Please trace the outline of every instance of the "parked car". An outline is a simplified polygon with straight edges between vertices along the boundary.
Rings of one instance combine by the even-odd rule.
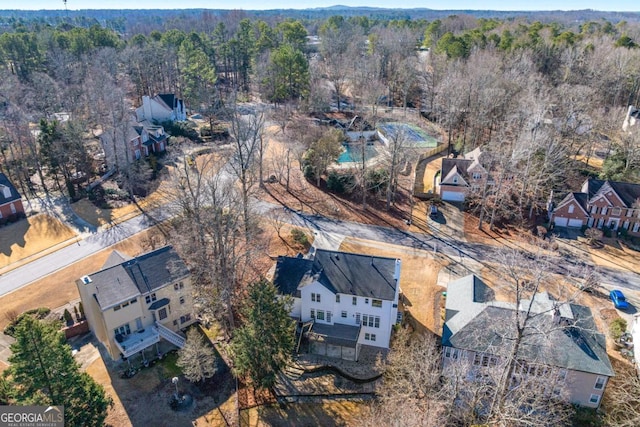
[[[628,308],[629,305],[623,293],[619,290],[612,290],[609,295],[611,300],[612,300],[615,307],[615,308],[623,310]]]
[[[438,210],[436,205],[434,204],[433,203],[430,207],[430,218],[434,220],[437,218],[438,214]]]

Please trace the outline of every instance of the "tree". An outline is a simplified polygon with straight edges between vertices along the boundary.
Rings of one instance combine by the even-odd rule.
[[[326,171],[327,167],[338,159],[343,150],[342,143],[344,136],[341,130],[335,129],[330,129],[323,134],[320,139],[313,143],[306,154],[306,167],[311,168],[312,176],[315,177],[317,186],[319,187],[322,174]],[[305,170],[305,175],[307,174]]]
[[[14,400],[19,404],[64,405],[66,426],[102,426],[107,415],[107,411],[113,404],[112,400],[105,392],[102,386],[98,384],[85,372],[80,372],[80,366],[73,358],[70,346],[66,344],[64,335],[58,328],[56,324],[48,323],[26,316],[16,328],[16,342],[11,345],[12,356],[8,359],[12,365],[9,369],[10,380],[15,386],[16,395]]]
[[[178,358],[176,364],[182,369],[183,373],[188,380],[192,382],[202,381],[215,375],[217,371],[217,365],[216,354],[209,344],[206,343],[202,334],[196,327],[188,329],[185,345],[178,353]]]
[[[301,51],[289,44],[283,44],[271,53],[266,73],[262,80],[263,90],[266,98],[270,101],[276,103],[280,103],[289,100],[294,100],[305,97],[309,91],[309,65],[307,59]]]
[[[264,280],[249,285],[247,299],[241,310],[244,320],[243,326],[236,330],[231,345],[234,365],[233,371],[236,376],[249,378],[256,388],[269,388],[275,384],[277,372],[287,363],[294,348],[294,322],[289,316],[291,304],[291,299],[277,296],[277,290],[273,284]]]

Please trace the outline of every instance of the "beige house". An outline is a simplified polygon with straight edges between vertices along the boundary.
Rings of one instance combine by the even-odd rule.
[[[435,186],[439,195],[444,201],[463,202],[469,193],[478,193],[484,185],[486,179],[490,179],[487,170],[481,165],[481,157],[482,153],[479,147],[459,158],[446,158],[442,160],[442,164],[440,172],[436,176]]]
[[[523,377],[535,375],[549,375],[549,393],[557,393],[571,403],[587,407],[598,408],[610,377],[615,375],[606,351],[605,336],[597,331],[590,308],[580,305],[555,301],[545,292],[536,294],[532,300],[521,300],[518,308],[515,303],[496,301],[492,290],[480,279],[473,274],[449,283],[447,288],[445,321],[442,336],[444,372],[453,364],[463,362],[482,375],[482,368],[499,365],[502,357],[509,351],[515,329],[516,313],[530,313],[516,357],[517,363],[512,380],[517,383]]]
[[[117,251],[113,251],[100,271],[83,277],[76,282],[90,329],[108,351],[112,359],[128,358],[151,347],[158,351],[157,343],[163,339],[181,348],[186,340],[180,331],[192,324],[196,321],[193,308],[192,289],[190,274],[186,266],[170,245],[133,258],[129,258]]]

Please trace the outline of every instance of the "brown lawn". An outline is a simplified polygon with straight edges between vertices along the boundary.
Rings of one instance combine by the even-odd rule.
[[[440,269],[445,266],[439,261],[434,260],[429,252],[398,246],[352,238],[346,238],[339,249],[345,251],[385,257],[400,258],[402,262],[401,277],[401,287],[404,298],[404,306],[411,314],[418,328],[425,328],[439,336],[441,330],[439,308],[437,303],[440,293],[446,289],[437,285],[437,280]]]
[[[334,426],[357,425],[367,407],[366,403],[351,401],[336,401],[328,400],[321,403],[298,403],[292,404],[260,406],[242,412],[243,425],[255,427],[278,426],[320,426],[327,427]],[[214,425],[225,425],[223,424],[210,424]]]
[[[15,268],[23,263],[33,259],[28,257],[35,257],[43,255],[43,251],[58,245],[67,245],[75,242],[71,239],[77,235],[71,229],[55,218],[44,214],[38,214],[10,225],[0,228],[0,271],[11,264],[11,268]],[[23,261],[19,264],[18,265],[18,261]]]
[[[423,192],[426,193],[430,190],[435,192],[434,183],[434,179],[437,172],[441,170],[442,164],[442,158],[438,158],[428,163],[425,169],[425,172],[423,176]]]
[[[590,255],[591,260],[595,265],[631,271],[635,272],[639,271],[640,263],[639,253],[621,244],[615,239],[605,239],[605,245],[601,248],[596,248],[584,243],[582,245],[585,250],[587,250]]]
[[[0,329],[4,328],[8,322],[6,314],[12,312],[21,313],[29,309],[40,307],[56,308],[79,298],[75,280],[85,275],[99,270],[113,250],[118,250],[133,257],[150,249],[145,247],[147,236],[156,232],[152,229],[139,233],[126,240],[71,265],[0,298]]]

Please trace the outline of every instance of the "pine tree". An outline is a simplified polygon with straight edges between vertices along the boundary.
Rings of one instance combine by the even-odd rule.
[[[11,345],[12,355],[9,360],[11,366],[9,370],[10,380],[15,386],[15,399],[18,404],[64,405],[65,426],[100,426],[104,424],[108,409],[113,403],[111,398],[107,396],[102,386],[98,384],[87,374],[80,371],[80,366],[73,358],[70,346],[66,343],[64,335],[55,324],[43,322],[28,316],[21,321],[16,330],[16,342]]]
[[[242,313],[244,317],[244,325],[236,331],[231,346],[234,359],[234,375],[248,377],[256,388],[269,388],[275,384],[277,372],[283,367],[289,358],[294,347],[294,323],[289,316],[291,303],[290,299],[277,296],[277,291],[274,285],[267,281],[263,280],[250,285],[247,301],[242,309]]]

